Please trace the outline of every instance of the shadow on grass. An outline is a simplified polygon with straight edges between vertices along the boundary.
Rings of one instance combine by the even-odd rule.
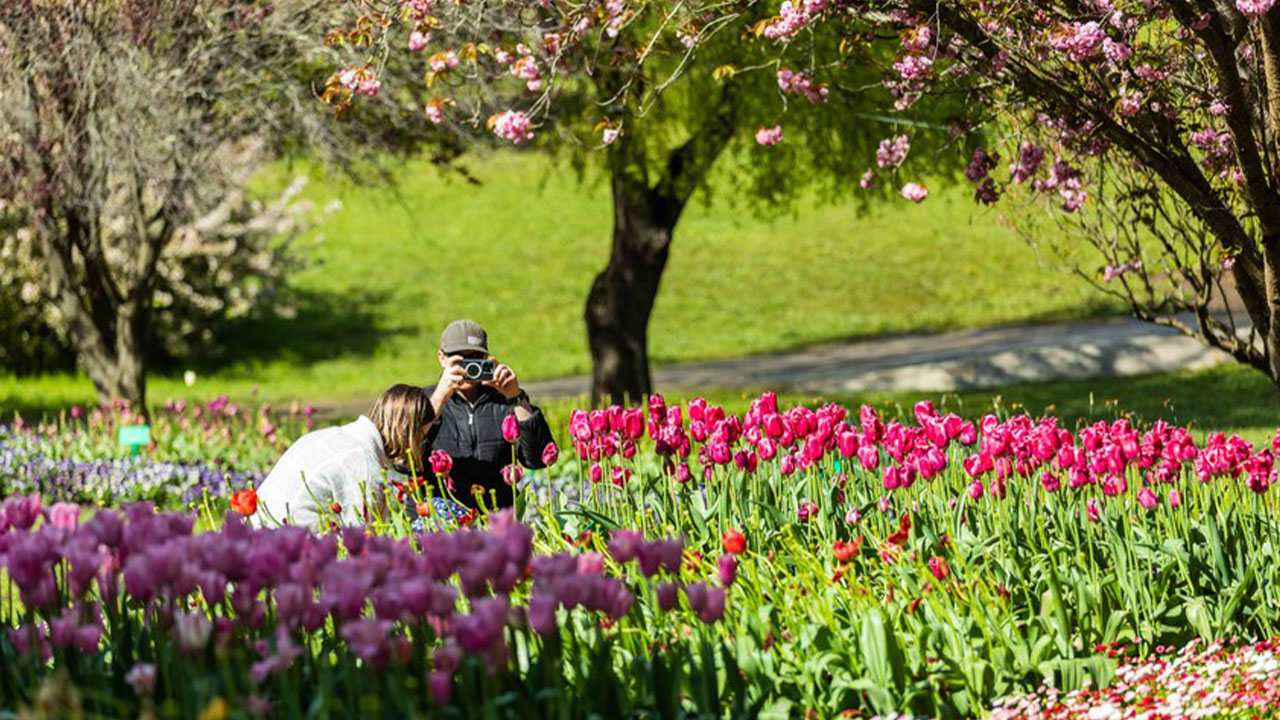
[[[303,365],[342,356],[368,356],[374,353],[385,338],[400,330],[381,326],[373,310],[386,304],[389,292],[353,291],[340,294],[300,291],[296,299],[297,314],[289,318],[272,315],[257,316],[237,321],[219,330],[218,352],[211,357],[183,362],[183,368],[190,367],[204,374],[209,374],[238,363],[284,362]],[[177,368],[162,368],[163,372]]]

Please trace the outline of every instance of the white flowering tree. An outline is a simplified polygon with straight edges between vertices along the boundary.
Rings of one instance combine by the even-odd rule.
[[[303,0],[68,0],[64,2],[0,2],[0,188],[0,300],[19,303],[23,309],[0,323],[6,337],[66,340],[103,399],[123,398],[145,413],[146,361],[156,350],[198,342],[211,322],[256,304],[280,275],[277,235],[296,229],[299,211],[292,190],[277,202],[258,203],[243,192],[254,169],[283,153],[304,149],[354,163],[369,149],[416,142],[425,136],[402,118],[404,109],[390,98],[363,107],[369,122],[333,124],[315,101],[334,59],[320,41],[333,16],[329,3]]]
[[[894,124],[919,121],[910,110],[890,119],[871,113],[880,90],[871,46],[841,47],[835,35],[814,35],[813,43],[840,59],[776,58],[767,11],[757,3],[651,3],[622,0],[519,0],[501,3],[418,0],[358,0],[348,23],[328,39],[349,49],[349,64],[334,75],[325,97],[340,113],[382,93],[406,90],[385,82],[385,62],[407,55],[420,57],[426,85],[412,88],[422,95],[424,121],[446,128],[468,141],[541,147],[567,156],[579,166],[596,160],[609,175],[614,213],[610,260],[589,289],[584,315],[593,365],[592,398],[619,401],[651,392],[647,327],[679,218],[718,160],[734,154],[732,194],[780,204],[819,178],[839,189],[856,188],[863,161]],[[940,146],[949,140],[947,132],[938,131],[923,145]],[[785,133],[777,121],[788,107],[789,126]],[[895,148],[905,157],[905,138]]]

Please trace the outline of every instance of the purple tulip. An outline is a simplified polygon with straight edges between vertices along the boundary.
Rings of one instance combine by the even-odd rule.
[[[622,563],[626,563],[636,558],[643,540],[640,532],[629,530],[616,530],[612,534],[607,546],[608,551],[615,561]]]
[[[730,553],[719,556],[718,563],[719,574],[722,586],[726,588],[734,584],[736,579],[737,563],[736,559]]]
[[[664,612],[670,611],[675,608],[678,600],[678,589],[676,585],[665,581],[657,584],[655,591],[659,609]]]
[[[698,612],[699,617],[705,624],[713,624],[722,618],[725,610],[725,592],[723,588],[712,586],[706,586],[705,604]]]
[[[528,617],[530,625],[535,632],[544,637],[549,637],[557,631],[556,614],[557,603],[553,598],[541,596],[535,596],[529,599],[528,608]]]

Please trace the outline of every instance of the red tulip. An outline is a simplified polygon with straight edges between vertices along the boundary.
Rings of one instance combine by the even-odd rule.
[[[854,542],[835,541],[833,545],[833,552],[836,558],[840,562],[846,562],[851,558],[858,553],[862,539],[860,535]]]
[[[894,545],[903,546],[907,543],[910,535],[911,523],[910,516],[904,513],[901,517],[899,530],[888,536],[887,542]]]
[[[257,492],[252,489],[247,489],[233,493],[230,498],[230,503],[232,510],[243,516],[247,517],[252,515],[256,512],[258,500]]]
[[[542,454],[542,460],[544,465],[549,466],[554,465],[558,459],[559,453],[558,447],[554,442],[550,442],[545,447]]]
[[[740,554],[746,551],[746,539],[744,534],[737,530],[733,529],[728,529],[722,536],[722,544],[725,551],[731,554]]]

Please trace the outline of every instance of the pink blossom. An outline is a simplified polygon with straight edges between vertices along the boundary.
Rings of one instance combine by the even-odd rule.
[[[1133,52],[1129,46],[1121,42],[1117,42],[1108,38],[1103,40],[1102,46],[1103,52],[1107,59],[1114,64],[1119,64],[1125,62],[1132,56]]]
[[[1273,7],[1275,0],[1236,0],[1236,7],[1242,14],[1248,17],[1258,17],[1265,13]]]
[[[789,39],[797,32],[809,24],[814,18],[805,2],[793,2],[789,0],[784,0],[779,9],[779,17],[764,28],[763,35],[771,39]]]
[[[910,150],[910,138],[904,134],[880,141],[876,154],[877,166],[882,169],[888,169],[898,167],[904,162]]]
[[[424,32],[415,29],[410,33],[408,41],[408,49],[413,52],[420,52],[426,47],[430,40],[430,31]]]
[[[602,133],[602,143],[607,146],[612,144],[619,136],[621,128],[617,127],[606,127]]]
[[[340,83],[349,90],[356,94],[368,97],[376,95],[380,89],[381,83],[368,66],[356,68],[347,68],[339,72],[338,78]],[[236,413],[228,412],[233,415]]]
[[[1050,38],[1050,44],[1056,50],[1066,55],[1071,62],[1082,62],[1095,55],[1102,46],[1106,36],[1105,32],[1099,24],[1093,21],[1084,24],[1077,23],[1066,26],[1058,33]]]
[[[919,184],[914,182],[909,182],[901,188],[901,193],[904,198],[918,204],[924,201],[930,192],[926,188]]]
[[[428,58],[428,66],[434,72],[439,73],[456,67],[459,63],[459,59],[455,51],[449,50],[435,53]]]
[[[1015,183],[1022,183],[1033,177],[1037,172],[1045,157],[1045,150],[1031,141],[1023,141],[1020,146],[1018,160],[1008,168]]]
[[[433,98],[425,105],[425,113],[429,120],[434,124],[439,124],[444,121],[445,117],[444,112],[444,108],[445,100],[441,98]]]
[[[772,146],[782,141],[783,137],[782,127],[776,124],[773,128],[769,128],[762,126],[755,131],[755,139],[758,144],[765,146]]]
[[[908,55],[893,64],[893,68],[904,81],[918,81],[927,78],[931,72],[933,61],[930,57],[923,55]]]
[[[508,140],[517,145],[534,138],[534,133],[531,128],[531,124],[526,112],[508,110],[494,117],[493,121],[493,131],[496,136]]]

